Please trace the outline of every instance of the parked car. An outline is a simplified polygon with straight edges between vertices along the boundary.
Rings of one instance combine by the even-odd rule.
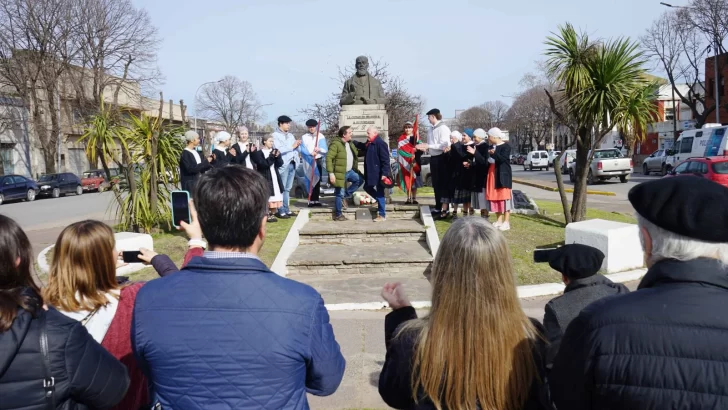
[[[39,195],[42,196],[57,198],[65,194],[72,193],[78,195],[82,195],[84,191],[82,186],[81,179],[73,173],[57,173],[55,174],[46,174],[41,176],[37,183],[40,188]]]
[[[292,189],[293,193],[296,198],[308,198],[308,192],[305,186],[305,179],[303,165],[299,164],[300,165],[296,168],[295,179]],[[321,196],[334,196],[334,187],[330,183],[327,170],[326,170],[325,165],[322,169],[321,188],[320,192]]]
[[[536,168],[544,169],[548,171],[550,164],[549,153],[546,151],[533,151],[528,153],[523,163],[524,171],[528,170],[532,171]]]
[[[82,174],[81,182],[84,191],[95,191],[102,192],[108,189],[113,185],[119,183],[120,179],[118,168],[111,168],[110,172],[113,179],[109,182],[105,172],[103,169],[99,169],[86,171]]]
[[[561,153],[561,151],[550,151],[549,154],[549,162],[550,162],[552,166],[556,167],[557,165],[555,162],[558,157]]]
[[[652,172],[658,172],[664,176],[672,170],[672,164],[666,163],[667,159],[672,151],[666,149],[662,149],[654,152],[648,157],[644,161],[642,166],[643,174],[648,175]]]
[[[560,164],[563,176],[569,173],[569,170],[574,161],[576,157],[576,149],[571,149],[565,151],[561,158]]]
[[[587,184],[593,184],[598,181],[605,181],[613,178],[618,177],[622,183],[627,183],[633,171],[633,162],[631,158],[625,158],[619,149],[611,149],[604,149],[596,150],[590,164],[587,179]],[[569,169],[570,182],[575,182],[575,171],[572,165]]]
[[[728,188],[728,157],[705,157],[703,158],[691,158],[681,163],[667,174],[666,177],[672,177],[682,175],[692,175],[707,178]]]
[[[0,205],[9,200],[19,200],[34,201],[39,191],[38,185],[32,180],[19,175],[5,175],[0,177]]]

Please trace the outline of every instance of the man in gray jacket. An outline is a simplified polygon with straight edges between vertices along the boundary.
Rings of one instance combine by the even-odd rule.
[[[566,286],[564,294],[551,300],[545,307],[545,313],[543,323],[549,343],[549,347],[547,355],[547,364],[551,364],[559,349],[562,337],[570,322],[579,315],[582,310],[591,303],[608,296],[628,293],[629,291],[624,285],[614,282],[602,275],[597,273],[600,269],[605,255],[599,250],[589,246],[578,244],[568,244],[550,252],[548,261],[551,268],[561,273],[563,281]]]

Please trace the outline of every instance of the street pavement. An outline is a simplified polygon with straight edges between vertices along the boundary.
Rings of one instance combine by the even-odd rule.
[[[640,173],[633,173],[627,183],[621,183],[618,178],[611,179],[606,181],[593,184],[588,186],[589,190],[600,191],[614,192],[618,198],[622,198],[626,199],[628,193],[631,188],[643,182],[661,178],[655,175],[646,176]],[[550,182],[556,185],[556,178],[552,167],[547,171],[533,170],[535,171],[524,171],[522,166],[512,165],[513,178],[537,181]],[[569,176],[564,174],[564,184],[566,188],[573,188],[574,183],[569,182]]]
[[[0,206],[0,213],[14,219],[24,230],[28,231],[48,229],[65,226],[84,219],[90,219],[109,220],[113,219],[113,212],[109,213],[110,207],[114,202],[113,194],[109,192],[102,193],[86,193],[80,196],[71,194],[57,198],[38,198],[32,202],[17,201],[5,203]]]

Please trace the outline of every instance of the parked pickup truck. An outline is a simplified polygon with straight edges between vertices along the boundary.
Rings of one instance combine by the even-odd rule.
[[[672,164],[666,161],[672,152],[671,150],[667,149],[661,149],[654,152],[648,157],[644,161],[642,166],[642,170],[644,175],[648,175],[652,172],[659,172],[663,176],[670,172],[672,168]]]
[[[631,158],[623,157],[621,153],[618,149],[601,149],[595,151],[593,157],[590,167],[587,179],[587,184],[593,184],[598,181],[605,181],[615,177],[619,177],[621,183],[627,183],[633,171],[633,163]],[[571,165],[569,172],[570,181],[575,183],[575,169]]]

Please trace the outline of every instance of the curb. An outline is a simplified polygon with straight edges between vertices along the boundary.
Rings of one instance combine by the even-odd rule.
[[[432,218],[430,207],[426,205],[420,207],[420,218],[422,223],[426,228],[426,241],[430,251],[430,254],[435,257],[439,249],[440,240],[439,239],[433,217]]]
[[[552,192],[559,192],[558,188],[551,186],[520,179],[512,178],[512,182],[519,184],[533,187]],[[616,193],[607,191],[587,190],[587,194],[591,195],[612,196],[616,196]],[[565,188],[565,192],[569,193],[573,193],[574,190],[570,188]]]
[[[38,266],[41,271],[37,274],[46,274],[50,271],[50,267],[47,261],[47,253],[56,245],[50,245],[41,251],[36,260]]]
[[[289,231],[273,263],[270,268],[271,271],[283,277],[287,277],[287,262],[290,257],[298,246],[300,238],[299,233],[300,229],[310,220],[310,211],[307,209],[301,209]]]
[[[562,283],[548,283],[544,284],[517,286],[518,297],[522,299],[529,298],[556,295],[561,294],[566,286]],[[325,304],[327,311],[371,311],[389,309],[387,302],[381,302],[357,303]],[[616,283],[620,283],[629,282],[641,279],[646,273],[647,269],[637,269],[630,271],[605,275],[609,279]],[[431,305],[431,301],[415,301],[411,303],[413,308],[420,309],[428,309]]]

